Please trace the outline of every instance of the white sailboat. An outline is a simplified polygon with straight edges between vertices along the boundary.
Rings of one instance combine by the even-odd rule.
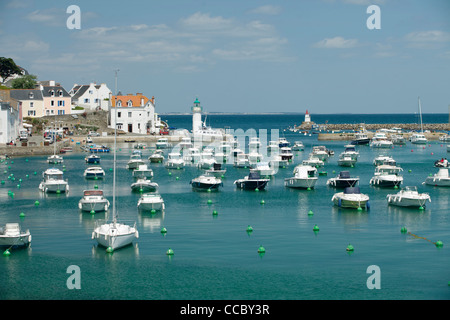
[[[420,96],[418,99],[419,110],[420,124],[421,131],[419,132],[421,133],[413,133],[410,139],[411,143],[416,144],[427,144],[427,139],[423,133],[423,129],[422,116],[421,107]]]
[[[113,180],[113,190],[112,221],[97,225],[92,232],[92,239],[96,240],[98,244],[107,248],[107,252],[112,252],[115,250],[131,244],[136,239],[140,236],[136,227],[136,223],[133,225],[124,224],[117,221],[118,214],[116,208],[115,198],[116,188],[116,147],[117,125],[115,125],[114,143]],[[115,110],[117,120],[117,107]]]

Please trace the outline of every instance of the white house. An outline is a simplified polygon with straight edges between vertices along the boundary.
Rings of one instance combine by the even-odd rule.
[[[149,99],[141,93],[122,95],[120,93],[116,96],[111,95],[110,102],[110,127],[114,128],[117,121],[117,128],[118,129],[129,133],[146,134],[159,134],[159,129],[161,125],[160,119],[155,111],[155,98]],[[116,119],[116,112],[117,114],[117,120]]]
[[[69,93],[72,97],[72,105],[73,107],[77,106],[82,107],[87,111],[92,110],[100,110],[108,111],[110,94],[111,94],[111,90],[103,83],[99,85],[95,83],[91,83],[88,85],[81,85],[75,84]]]
[[[0,90],[0,144],[5,144],[16,139],[19,135],[19,131],[21,126],[21,111],[20,106],[18,101],[14,99],[9,97],[9,90]]]

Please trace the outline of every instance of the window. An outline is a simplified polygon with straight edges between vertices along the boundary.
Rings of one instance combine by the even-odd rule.
[[[29,94],[29,99],[33,99],[34,98],[34,94],[35,93],[31,92]]]
[[[84,99],[84,103],[89,103],[90,101],[90,99],[86,98]]]
[[[89,90],[89,94],[93,94],[93,90]]]
[[[121,123],[117,123],[117,129],[121,130],[123,126],[123,124]]]
[[[132,117],[132,112],[128,112],[128,116],[129,118]]]
[[[35,116],[36,115],[36,111],[32,110],[29,110],[28,112],[28,116]]]
[[[117,103],[117,107],[121,107],[122,105],[121,101],[120,99]]]
[[[129,106],[127,107],[132,107],[132,105],[133,105],[131,100],[129,100],[127,104]]]
[[[64,106],[64,100],[58,100],[58,101],[57,105],[60,106]]]
[[[63,91],[61,90],[59,90],[59,96],[62,97],[63,95]]]
[[[55,96],[55,91],[53,90],[48,91],[50,92],[50,96],[53,97]]]
[[[99,101],[99,99],[95,99],[94,102],[94,103],[98,103]]]
[[[51,100],[51,106],[54,106],[54,100]]]
[[[122,117],[121,116],[121,112],[116,113],[118,114],[118,118]]]
[[[138,129],[140,129],[140,123],[138,123]]]
[[[30,102],[30,108],[33,108],[34,106],[34,102]]]

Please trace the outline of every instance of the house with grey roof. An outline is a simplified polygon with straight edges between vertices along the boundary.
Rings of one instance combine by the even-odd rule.
[[[44,102],[42,92],[40,89],[13,89],[9,91],[11,97],[17,100],[21,103],[22,111],[22,117],[40,117],[44,116]]]
[[[103,83],[99,85],[95,83],[91,83],[88,85],[81,85],[75,84],[69,93],[72,97],[72,106],[74,107],[78,106],[83,108],[88,111],[99,110],[103,110],[108,111],[109,100],[111,92],[111,90]]]

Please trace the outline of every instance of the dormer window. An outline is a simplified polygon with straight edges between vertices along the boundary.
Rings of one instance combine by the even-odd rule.
[[[29,94],[29,99],[33,99],[34,98],[34,94],[35,93],[31,92]]]
[[[63,95],[63,91],[61,90],[59,90],[59,96],[62,97]]]
[[[127,107],[132,107],[133,105],[131,100],[129,100],[127,104],[129,106]]]
[[[48,91],[50,92],[50,96],[53,97],[55,96],[55,91],[54,90],[50,90],[52,91]]]
[[[122,105],[121,100],[118,100],[117,105],[117,107],[121,107]]]

